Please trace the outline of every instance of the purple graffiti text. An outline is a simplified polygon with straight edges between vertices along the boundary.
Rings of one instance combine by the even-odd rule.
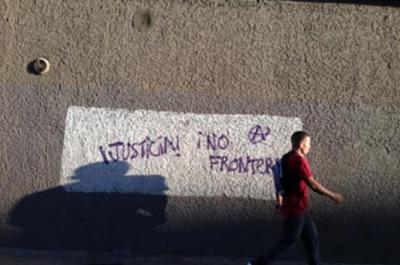
[[[197,148],[200,149],[203,141],[201,140],[205,140],[206,149],[208,150],[212,150],[214,151],[218,149],[223,150],[227,149],[230,144],[230,141],[228,137],[224,134],[217,135],[216,133],[206,134],[206,135],[202,132],[198,132],[199,137],[198,140],[197,144]]]
[[[166,136],[161,136],[153,140],[149,137],[147,137],[141,141],[132,143],[119,141],[108,144],[107,147],[103,146],[99,147],[100,154],[103,160],[103,162],[107,164],[111,161],[124,161],[137,159],[141,158],[144,159],[148,159],[152,157],[159,157],[167,154],[172,152],[176,156],[180,156],[179,135],[174,138]]]
[[[221,156],[209,155],[210,169],[212,170],[216,170],[220,172],[224,172],[231,173],[229,172],[241,173],[245,173],[250,172],[252,175],[257,174],[268,174],[272,172],[272,168],[274,165],[274,161],[271,157],[259,158],[251,158],[250,156],[240,157],[231,158],[227,156]]]
[[[266,140],[268,136],[271,132],[271,129],[268,127],[263,127],[259,125],[255,125],[249,130],[248,137],[249,141],[253,144],[255,144],[266,141]]]

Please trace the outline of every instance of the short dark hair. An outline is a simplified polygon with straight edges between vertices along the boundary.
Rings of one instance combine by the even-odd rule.
[[[310,136],[307,132],[303,131],[296,131],[291,137],[291,142],[293,147],[295,148],[299,147],[300,143],[307,137],[311,137]]]

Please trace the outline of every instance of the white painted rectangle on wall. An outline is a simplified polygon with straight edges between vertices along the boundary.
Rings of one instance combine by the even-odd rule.
[[[303,129],[300,118],[262,115],[222,114],[199,114],[142,110],[130,111],[122,109],[90,108],[71,106],[67,111],[60,184],[69,192],[110,192],[127,193],[131,192],[147,194],[189,196],[212,196],[245,197],[271,199],[274,195],[273,170],[277,170],[274,162],[290,149],[290,137],[293,132]]]

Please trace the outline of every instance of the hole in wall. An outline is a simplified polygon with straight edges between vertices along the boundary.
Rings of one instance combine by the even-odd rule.
[[[148,9],[139,9],[134,15],[132,25],[136,28],[141,31],[146,32],[153,28],[155,20],[155,17],[152,11]]]

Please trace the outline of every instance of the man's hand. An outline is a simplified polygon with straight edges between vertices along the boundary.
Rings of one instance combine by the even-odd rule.
[[[327,196],[335,202],[339,204],[340,203],[343,201],[343,197],[341,194],[334,192],[333,192],[326,188],[316,180],[313,178],[307,178],[305,177],[303,178],[307,185],[314,191],[320,194]]]
[[[276,200],[275,211],[279,212],[281,210],[283,202],[283,197],[278,191],[276,194]]]
[[[330,197],[333,201],[339,204],[339,203],[343,202],[343,196],[341,194],[337,193],[332,193],[332,195]]]

